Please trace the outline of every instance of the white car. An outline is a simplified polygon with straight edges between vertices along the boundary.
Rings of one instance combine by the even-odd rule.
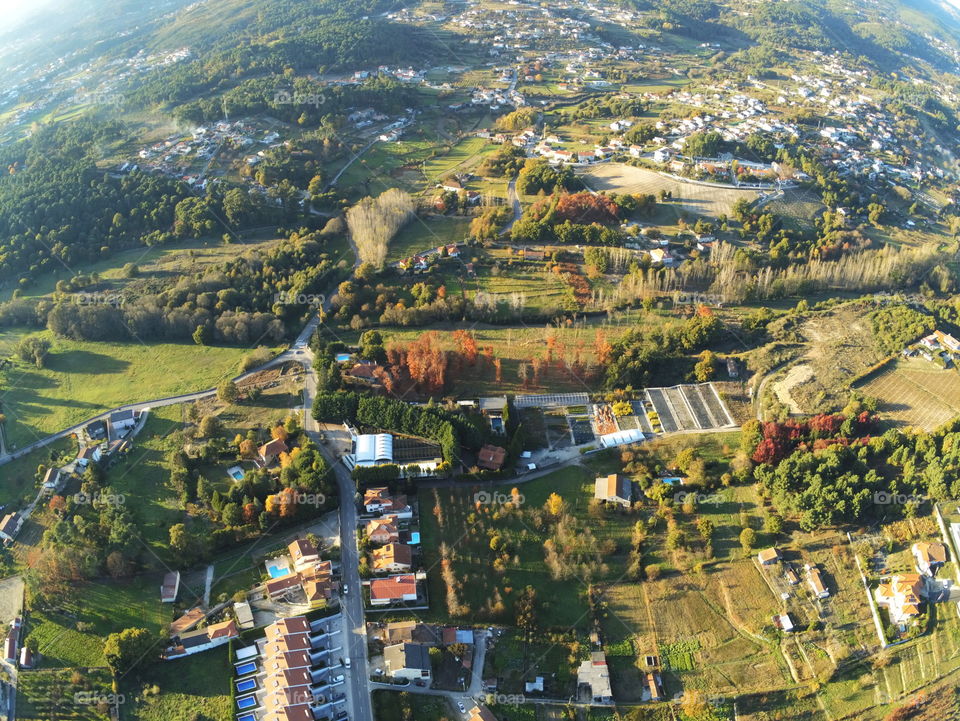
[[[351,661],[349,657],[348,657],[344,659],[344,664],[343,662],[344,667],[348,668],[348,670],[351,666]]]
[[[463,703],[461,702],[457,702],[457,705],[459,710],[462,714],[466,714],[466,709]]]

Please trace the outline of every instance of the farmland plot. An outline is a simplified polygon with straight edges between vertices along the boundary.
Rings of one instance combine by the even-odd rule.
[[[881,400],[880,411],[900,425],[915,426],[929,432],[954,417],[960,414],[960,376],[955,369],[941,369],[922,358],[900,359],[882,369],[856,387],[866,395]]]

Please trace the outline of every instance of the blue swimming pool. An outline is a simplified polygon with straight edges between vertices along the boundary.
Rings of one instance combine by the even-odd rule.
[[[256,716],[253,714],[244,714],[237,717],[237,721],[256,721]]]
[[[227,473],[236,481],[242,481],[244,477],[244,474],[242,470],[238,468],[231,468]]]
[[[243,676],[256,671],[257,667],[256,663],[250,662],[236,666],[236,672],[238,676]]]
[[[347,353],[340,353],[335,356],[335,361],[339,363],[349,361],[351,358],[351,354]]]
[[[236,688],[238,692],[249,691],[254,689],[257,687],[257,683],[253,678],[240,681],[236,683]]]
[[[290,569],[285,565],[280,564],[274,561],[267,561],[267,570],[271,578],[277,578],[285,576],[290,573]]]
[[[420,532],[411,532],[410,537],[410,542],[412,545],[416,545],[420,543]]]
[[[256,698],[253,696],[246,696],[248,697],[241,698],[237,700],[237,704],[238,708],[243,709],[249,709],[255,707],[257,704]]]

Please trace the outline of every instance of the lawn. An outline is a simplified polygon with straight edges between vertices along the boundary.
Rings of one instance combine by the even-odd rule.
[[[69,436],[58,440],[42,448],[35,450],[24,456],[0,466],[0,477],[4,481],[0,486],[0,504],[21,507],[35,497],[38,484],[38,466],[43,465],[50,467],[71,460],[75,457],[78,449],[75,437]]]
[[[8,417],[7,438],[12,447],[18,447],[83,421],[108,409],[132,402],[149,400],[214,387],[221,379],[237,374],[239,361],[250,349],[231,347],[201,346],[191,343],[103,343],[81,342],[56,338],[45,332],[53,344],[45,367],[40,369],[18,360],[11,367],[0,372],[0,386],[4,387],[4,411]]]
[[[398,261],[418,253],[444,245],[463,242],[468,236],[471,217],[461,216],[426,215],[428,216],[418,217],[408,224],[389,242],[387,262]]]
[[[29,612],[26,628],[26,639],[33,639],[41,656],[41,667],[104,666],[102,647],[104,638],[111,633],[130,627],[144,627],[159,638],[162,630],[172,619],[172,606],[160,604],[159,587],[162,579],[159,573],[148,573],[130,580],[100,580],[78,585],[69,597],[64,597],[56,610]]]
[[[26,721],[108,721],[110,701],[117,700],[112,690],[110,673],[108,669],[81,669],[75,670],[59,669],[55,670],[38,670],[21,672],[18,679],[16,708],[17,718]]]
[[[487,140],[476,136],[467,136],[455,145],[446,153],[424,163],[423,169],[428,182],[436,182],[455,172],[463,172],[472,168],[472,166],[479,162],[481,155],[488,151],[493,150],[496,146]]]
[[[158,662],[144,669],[139,678],[143,685],[139,689],[134,686],[134,678],[127,679],[121,686],[122,690],[130,695],[121,710],[121,721],[229,721],[235,716],[231,707],[230,686],[233,670],[229,660],[228,646],[221,646],[198,655],[168,662]]]

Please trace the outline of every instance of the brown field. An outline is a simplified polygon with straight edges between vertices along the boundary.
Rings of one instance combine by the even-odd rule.
[[[662,175],[654,171],[618,163],[610,163],[596,166],[583,175],[583,180],[590,189],[597,191],[614,191],[620,193],[657,195],[661,189],[671,191],[673,195],[673,204],[691,213],[714,218],[722,214],[730,214],[734,202],[743,196],[752,201],[757,197],[756,191],[731,189],[690,182],[681,182]]]
[[[865,395],[877,398],[881,401],[880,411],[899,425],[917,427],[929,431],[960,414],[960,374],[954,369],[941,369],[922,358],[898,359],[857,386]]]

